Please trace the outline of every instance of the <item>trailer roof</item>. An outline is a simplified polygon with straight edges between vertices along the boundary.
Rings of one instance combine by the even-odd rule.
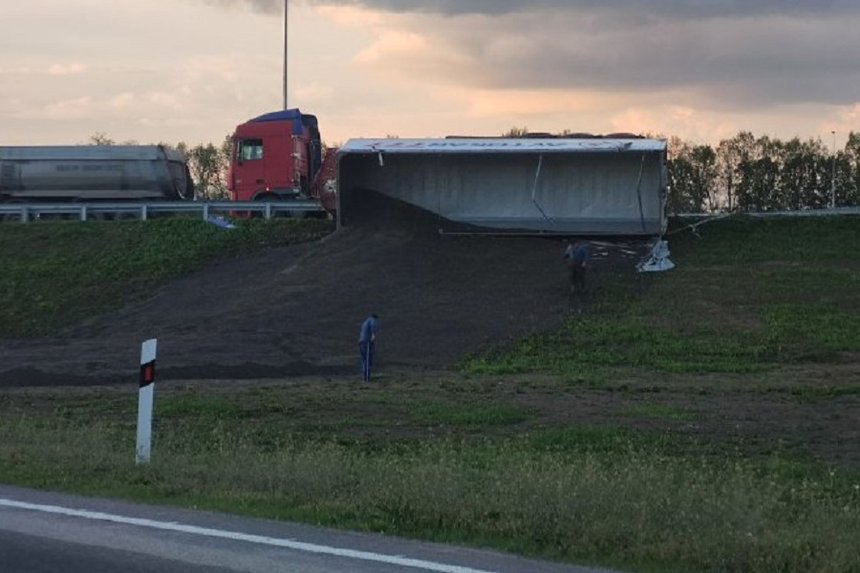
[[[166,158],[173,161],[184,161],[184,156],[178,151],[168,146],[144,145],[136,145],[132,146],[116,145],[101,146],[97,145],[78,145],[74,146],[34,146],[0,147],[0,160],[25,161],[42,161],[47,160],[64,161],[147,160],[162,160]]]
[[[405,154],[444,153],[472,154],[477,153],[587,153],[664,152],[667,148],[666,140],[648,139],[638,139],[594,138],[584,139],[562,138],[459,138],[437,139],[389,139],[351,139],[340,149],[340,153],[401,153]]]

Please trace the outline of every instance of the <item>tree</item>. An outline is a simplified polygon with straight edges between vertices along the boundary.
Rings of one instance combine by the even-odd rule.
[[[526,137],[529,133],[528,127],[521,127],[514,126],[506,132],[502,134],[502,137],[511,138],[519,138]]]
[[[677,137],[673,137],[668,140],[669,154],[668,170],[669,174],[669,208],[672,213],[714,211],[718,206],[715,186],[717,173],[716,162],[716,152],[708,145],[694,145],[684,141]]]
[[[695,203],[700,211],[712,211],[718,208],[719,203],[716,191],[717,167],[717,159],[716,152],[708,145],[697,145],[690,151],[690,159],[693,166],[693,198]]]
[[[195,182],[195,199],[210,199],[219,200],[228,198],[227,181],[226,177],[230,162],[232,146],[229,135],[218,148],[213,143],[201,144],[191,147],[181,141],[176,147],[185,155],[191,175]]]
[[[106,133],[102,132],[97,132],[89,138],[89,145],[98,146],[110,146],[115,144],[115,142],[112,138],[108,137]]]
[[[795,138],[783,144],[783,169],[781,179],[781,209],[799,209],[825,206],[829,196],[832,163],[828,158],[828,153],[820,140],[811,140],[803,141]]]
[[[731,139],[721,141],[716,148],[717,164],[717,173],[716,194],[721,209],[728,211],[733,211],[737,209],[737,196],[743,193],[745,184],[743,167],[744,163],[750,160],[753,153],[752,149],[755,140],[751,132],[741,132]]]
[[[860,133],[850,132],[845,147],[837,164],[839,168],[837,171],[837,204],[846,205],[857,205],[860,201]]]

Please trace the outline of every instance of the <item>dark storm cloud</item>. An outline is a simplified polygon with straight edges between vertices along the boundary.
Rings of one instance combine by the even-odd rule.
[[[856,102],[860,91],[860,33],[860,0],[569,0],[290,0],[290,4],[364,7],[413,16],[396,23],[463,57],[459,62],[443,61],[438,53],[412,54],[383,53],[377,65],[409,76],[417,70],[439,70],[438,79],[443,82],[453,79],[465,87],[527,89],[582,89],[656,93],[684,90],[709,99],[712,105],[739,108],[777,103],[805,103],[848,104]],[[211,3],[239,6],[280,15],[285,0],[205,0]]]
[[[860,93],[860,33],[860,2],[853,0],[808,1],[790,0],[721,1],[661,0],[533,0],[525,3],[506,0],[361,0],[362,4],[391,9],[423,11],[430,20],[414,30],[467,57],[472,66],[447,70],[445,76],[458,78],[465,85],[486,88],[535,89],[549,88],[651,93],[686,91],[715,107],[738,108],[787,103],[853,104]],[[399,62],[404,73],[415,68],[415,62]]]
[[[765,15],[793,16],[831,14],[860,14],[860,2],[854,0],[715,0],[476,0],[289,0],[291,4],[307,4],[323,6],[349,6],[370,8],[393,12],[417,12],[452,15],[474,14],[495,15],[540,11],[558,10],[621,15],[653,18],[684,19],[749,17]],[[203,0],[211,5],[246,7],[259,12],[276,14],[282,12],[286,0]]]
[[[571,10],[598,11],[606,13],[643,14],[672,18],[694,18],[748,16],[774,14],[835,13],[860,13],[860,4],[855,0],[819,0],[815,2],[807,0],[503,0],[303,0],[312,4],[361,6],[396,12],[421,12],[447,14],[480,14],[493,15],[540,10]],[[244,0],[250,3],[271,4],[266,0]],[[283,0],[274,0],[281,4]]]
[[[459,30],[453,40],[463,50],[470,51],[480,65],[471,73],[489,86],[511,88],[526,86],[631,91],[693,90],[724,105],[803,102],[854,103],[860,92],[860,65],[856,56],[860,49],[860,36],[854,32],[860,22],[859,17],[814,17],[760,16],[753,18],[692,19],[681,21],[637,21],[625,24],[559,11],[551,23],[538,18],[512,18],[505,22],[494,22],[482,30]],[[450,39],[452,31],[440,28]]]
[[[642,18],[688,19],[715,18],[739,18],[772,15],[795,17],[806,15],[860,15],[860,3],[856,0],[819,0],[815,2],[808,0],[571,0],[331,0],[289,0],[290,4],[306,4],[322,6],[343,6],[362,7],[398,13],[412,12],[451,15],[480,14],[492,16],[515,13],[559,11],[614,15],[627,19],[631,16]],[[210,5],[244,7],[263,13],[282,13],[285,0],[202,0]]]

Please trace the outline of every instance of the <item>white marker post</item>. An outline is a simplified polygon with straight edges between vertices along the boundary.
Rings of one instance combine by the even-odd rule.
[[[137,429],[136,463],[142,465],[150,462],[151,443],[152,415],[153,409],[157,339],[151,339],[144,342],[141,347],[138,420]]]

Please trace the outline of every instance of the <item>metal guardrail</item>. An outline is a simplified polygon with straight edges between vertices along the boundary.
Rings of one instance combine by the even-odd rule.
[[[0,220],[27,222],[35,220],[60,218],[68,216],[81,221],[119,215],[135,217],[145,221],[153,214],[198,214],[205,220],[215,214],[232,213],[260,213],[266,220],[284,213],[293,216],[325,212],[320,204],[314,201],[246,202],[221,201],[207,202],[173,202],[163,201],[161,202],[81,202],[59,203],[0,203]]]
[[[758,218],[801,217],[814,217],[831,216],[854,215],[860,215],[860,207],[838,207],[836,208],[812,209],[781,211],[759,212],[738,212],[726,213],[722,212],[704,213],[683,213],[671,214],[670,217],[699,219],[706,219],[723,218],[729,216],[746,216]]]

